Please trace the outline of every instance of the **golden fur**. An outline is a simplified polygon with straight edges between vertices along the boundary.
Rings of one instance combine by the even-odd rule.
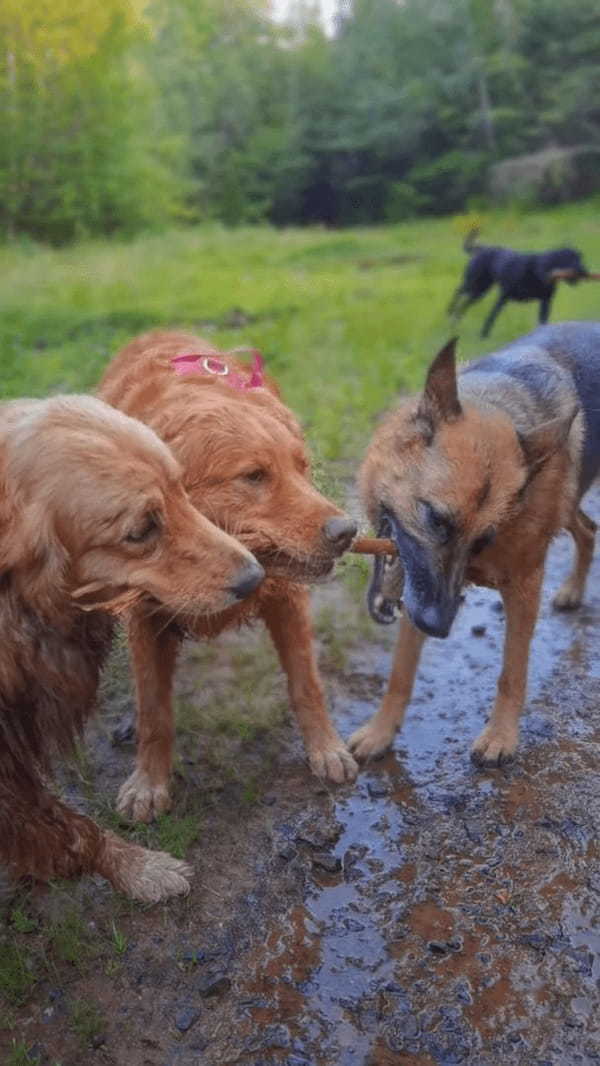
[[[311,766],[316,773],[336,781],[350,779],[357,773],[355,764],[328,717],[315,660],[308,594],[305,584],[331,572],[335,557],[349,546],[356,527],[312,485],[306,448],[297,420],[281,400],[272,380],[263,387],[238,391],[221,378],[202,373],[179,377],[174,371],[172,359],[184,353],[217,353],[230,369],[243,374],[248,370],[235,358],[218,353],[203,340],[184,332],[154,332],[135,339],[114,358],[101,383],[100,396],[150,425],[171,448],[184,470],[184,483],[192,501],[216,524],[234,535],[254,553],[268,574],[264,584],[245,602],[209,619],[178,618],[179,627],[165,625],[165,620],[136,611],[129,630],[137,687],[137,769],[120,791],[119,810],[136,820],[147,820],[170,806],[168,783],[172,759],[173,727],[171,688],[177,650],[182,632],[206,639],[231,626],[261,618],[267,626],[288,676],[290,700],[303,734]],[[333,542],[324,531],[331,520],[339,524],[339,538]]]
[[[110,643],[112,625],[106,610],[141,601],[198,617],[236,601],[235,587],[248,573],[261,571],[248,551],[201,516],[189,501],[182,486],[179,466],[153,431],[89,396],[17,401],[0,405],[0,720],[0,865],[12,878],[27,875],[41,879],[96,871],[133,897],[151,901],[188,890],[189,868],[166,854],[147,851],[100,829],[92,820],[71,810],[48,789],[45,780],[55,754],[68,751],[93,707],[99,672]]]

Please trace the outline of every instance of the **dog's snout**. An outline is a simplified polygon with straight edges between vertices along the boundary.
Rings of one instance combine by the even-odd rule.
[[[435,605],[426,605],[412,612],[412,620],[414,625],[429,636],[444,638],[448,636],[453,619],[447,611],[442,611]]]
[[[323,532],[327,540],[340,552],[345,551],[350,545],[357,533],[357,524],[351,519],[344,516],[335,516],[327,520],[323,527]]]
[[[230,590],[237,599],[242,600],[251,594],[255,590],[265,577],[265,572],[262,566],[255,559],[245,565],[240,571],[236,580],[230,587]]]

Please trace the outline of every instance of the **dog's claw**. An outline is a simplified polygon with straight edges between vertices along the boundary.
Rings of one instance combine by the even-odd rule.
[[[556,594],[552,602],[554,609],[561,611],[568,611],[577,609],[581,604],[582,593],[580,588],[572,585],[570,581],[566,581]]]
[[[495,733],[490,727],[486,727],[474,743],[471,750],[471,759],[477,766],[490,768],[499,767],[505,765],[513,760],[518,740],[518,736],[507,733]]]
[[[392,744],[395,730],[390,733],[389,728],[381,726],[376,717],[360,728],[349,739],[348,746],[359,761],[382,757]]]
[[[358,767],[352,755],[340,740],[337,746],[309,753],[309,763],[314,774],[320,778],[333,781],[336,785],[352,781],[357,777]]]
[[[151,822],[160,814],[170,810],[171,802],[168,786],[164,784],[152,785],[148,776],[144,771],[137,769],[122,785],[117,798],[117,810],[122,817],[131,822]]]

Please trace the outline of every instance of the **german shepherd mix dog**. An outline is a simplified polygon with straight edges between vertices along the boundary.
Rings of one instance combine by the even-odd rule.
[[[552,300],[559,280],[567,280],[571,285],[582,279],[597,276],[589,273],[582,260],[580,253],[574,249],[564,248],[537,253],[522,253],[505,247],[480,245],[474,242],[478,232],[475,228],[465,239],[464,248],[470,258],[465,270],[462,282],[454,294],[447,313],[458,318],[475,302],[482,298],[495,283],[500,289],[498,297],[483,325],[481,336],[487,337],[498,314],[507,301],[539,301],[539,322],[544,325],[548,320]]]
[[[570,530],[577,548],[574,569],[555,597],[555,607],[568,610],[580,604],[593,552],[596,525],[581,511],[579,502],[600,469],[600,323],[574,322],[542,327],[505,348],[465,367],[457,378],[453,340],[438,355],[429,369],[422,395],[402,402],[376,431],[361,470],[362,495],[370,517],[380,535],[394,539],[399,557],[384,564],[377,560],[369,597],[370,614],[379,622],[391,622],[400,606],[404,606],[389,686],[379,712],[349,740],[357,758],[373,757],[388,748],[405,715],[425,635],[446,638],[456,615],[463,586],[469,582],[498,589],[505,605],[506,627],[503,664],[491,718],[471,750],[475,762],[496,766],[513,755],[518,741],[518,724],[526,689],[529,646],[537,618],[546,552],[553,536],[563,528]]]
[[[275,383],[265,375],[257,352],[251,369],[233,354],[221,354],[200,338],[184,332],[153,332],[136,338],[114,358],[100,386],[101,397],[151,426],[170,447],[184,470],[184,481],[193,503],[217,525],[236,536],[257,558],[267,574],[262,587],[242,604],[205,620],[182,613],[176,619],[140,608],[132,612],[129,635],[137,687],[137,768],[119,792],[118,810],[136,821],[147,821],[170,806],[169,782],[172,760],[174,730],[171,691],[178,649],[184,635],[209,639],[227,628],[260,619],[266,624],[288,679],[290,701],[302,732],[310,764],[317,775],[339,782],[354,778],[358,767],[329,719],[316,663],[307,584],[331,573],[337,557],[350,547],[357,525],[317,491],[311,481],[307,451],[297,419],[281,400]]]
[[[195,616],[222,610],[252,592],[265,573],[246,549],[203,518],[184,493],[179,466],[163,443],[149,428],[91,397],[71,396],[0,404],[0,771],[0,894],[10,881],[26,875],[41,880],[97,872],[131,897],[150,902],[189,891],[189,867],[166,853],[149,851],[106,830],[60,801],[50,790],[46,779],[55,755],[71,749],[94,705],[100,670],[109,649],[113,625],[109,616],[142,601],[176,614],[182,610]]]

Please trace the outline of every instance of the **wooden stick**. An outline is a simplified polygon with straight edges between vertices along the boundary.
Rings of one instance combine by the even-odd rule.
[[[572,269],[555,269],[551,271],[549,276],[552,281],[565,280],[571,280],[575,279],[582,280],[600,280],[600,273],[596,272],[588,272],[587,274],[581,275],[576,271]]]
[[[353,543],[350,549],[351,552],[359,554],[384,555],[394,556],[397,555],[397,549],[395,543],[390,539],[382,538],[358,537]]]

